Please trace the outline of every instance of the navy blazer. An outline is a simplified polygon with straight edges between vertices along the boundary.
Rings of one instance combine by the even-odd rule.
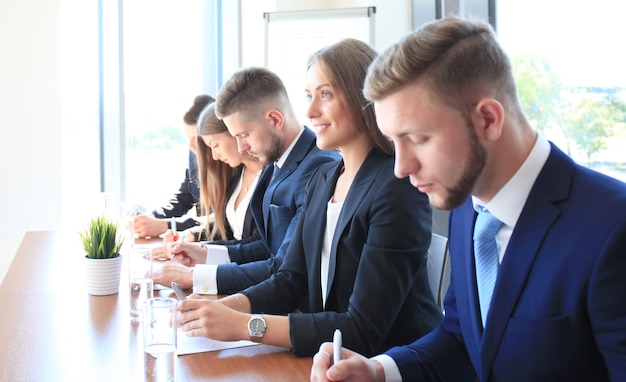
[[[342,328],[344,346],[367,355],[378,353],[392,346],[407,343],[431,331],[440,322],[441,314],[429,289],[426,261],[431,236],[432,212],[427,196],[411,186],[408,179],[396,179],[393,170],[393,158],[373,149],[360,168],[347,195],[338,219],[331,247],[328,277],[326,307],[322,306],[320,271],[320,257],[326,225],[327,202],[332,198],[338,176],[342,172],[343,161],[325,164],[316,172],[308,186],[302,214],[281,268],[272,278],[242,292],[251,300],[252,311],[279,314],[292,312],[304,300],[308,300],[310,314],[290,314],[290,332],[293,351],[298,355],[313,355],[322,342],[331,340],[335,328]]]
[[[405,380],[470,381],[475,371],[480,381],[526,382],[531,381],[626,381],[626,184],[578,165],[552,144],[550,155],[532,189],[513,231],[499,271],[485,328],[483,334],[477,299],[472,243],[475,213],[470,200],[450,214],[451,284],[445,300],[445,317],[441,325],[429,335],[407,347],[395,348],[388,352],[396,361]]]
[[[277,175],[272,179],[273,165],[266,166],[260,178],[250,203],[259,239],[251,242],[239,243],[227,246],[232,263],[218,266],[217,275],[218,294],[232,294],[269,278],[280,266],[301,212],[305,187],[313,171],[326,162],[339,160],[340,156],[337,152],[318,149],[315,143],[315,134],[306,127]]]

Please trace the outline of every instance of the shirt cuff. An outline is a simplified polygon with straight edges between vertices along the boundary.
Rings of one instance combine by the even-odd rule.
[[[193,278],[193,292],[197,294],[217,294],[217,282],[216,278],[217,270],[218,265],[204,264],[198,264],[194,267]]]
[[[207,249],[207,254],[205,262],[207,264],[211,264],[218,265],[218,264],[231,263],[227,247],[223,245],[207,244],[203,247]]]
[[[382,365],[384,372],[386,382],[402,382],[402,377],[397,365],[393,359],[393,358],[388,355],[384,354],[379,354],[371,359],[377,361]]]

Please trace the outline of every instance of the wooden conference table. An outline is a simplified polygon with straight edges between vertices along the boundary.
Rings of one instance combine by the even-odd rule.
[[[33,231],[26,234],[0,288],[0,381],[116,381],[143,381],[143,354],[141,340],[141,326],[130,322],[128,295],[127,276],[123,268],[119,293],[108,296],[91,296],[86,292],[82,253],[78,234],[49,231]],[[297,357],[287,349],[263,345],[250,346],[178,356],[177,362],[177,381],[308,381],[312,359]],[[155,295],[170,295],[170,289],[155,291]]]

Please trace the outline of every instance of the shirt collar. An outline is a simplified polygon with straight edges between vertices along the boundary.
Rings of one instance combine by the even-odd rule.
[[[282,167],[286,161],[289,155],[295,146],[302,134],[303,134],[305,127],[303,126],[297,136],[292,142],[288,148],[287,149],[274,164],[274,165],[279,168],[283,168]]]
[[[475,211],[479,211],[481,206],[483,206],[502,222],[510,227],[514,227],[520,215],[525,204],[531,189],[535,182],[549,155],[551,148],[549,143],[545,137],[539,133],[536,141],[530,153],[522,165],[513,176],[496,194],[489,203],[486,204],[477,197],[471,196]]]

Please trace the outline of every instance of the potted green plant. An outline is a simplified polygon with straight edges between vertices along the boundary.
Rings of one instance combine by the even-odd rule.
[[[99,216],[91,219],[85,230],[80,233],[81,242],[85,251],[85,265],[87,280],[87,288],[89,293],[93,295],[108,295],[118,293],[120,281],[122,259],[121,252],[123,241],[123,235],[119,235],[117,223],[106,218],[106,216]]]

